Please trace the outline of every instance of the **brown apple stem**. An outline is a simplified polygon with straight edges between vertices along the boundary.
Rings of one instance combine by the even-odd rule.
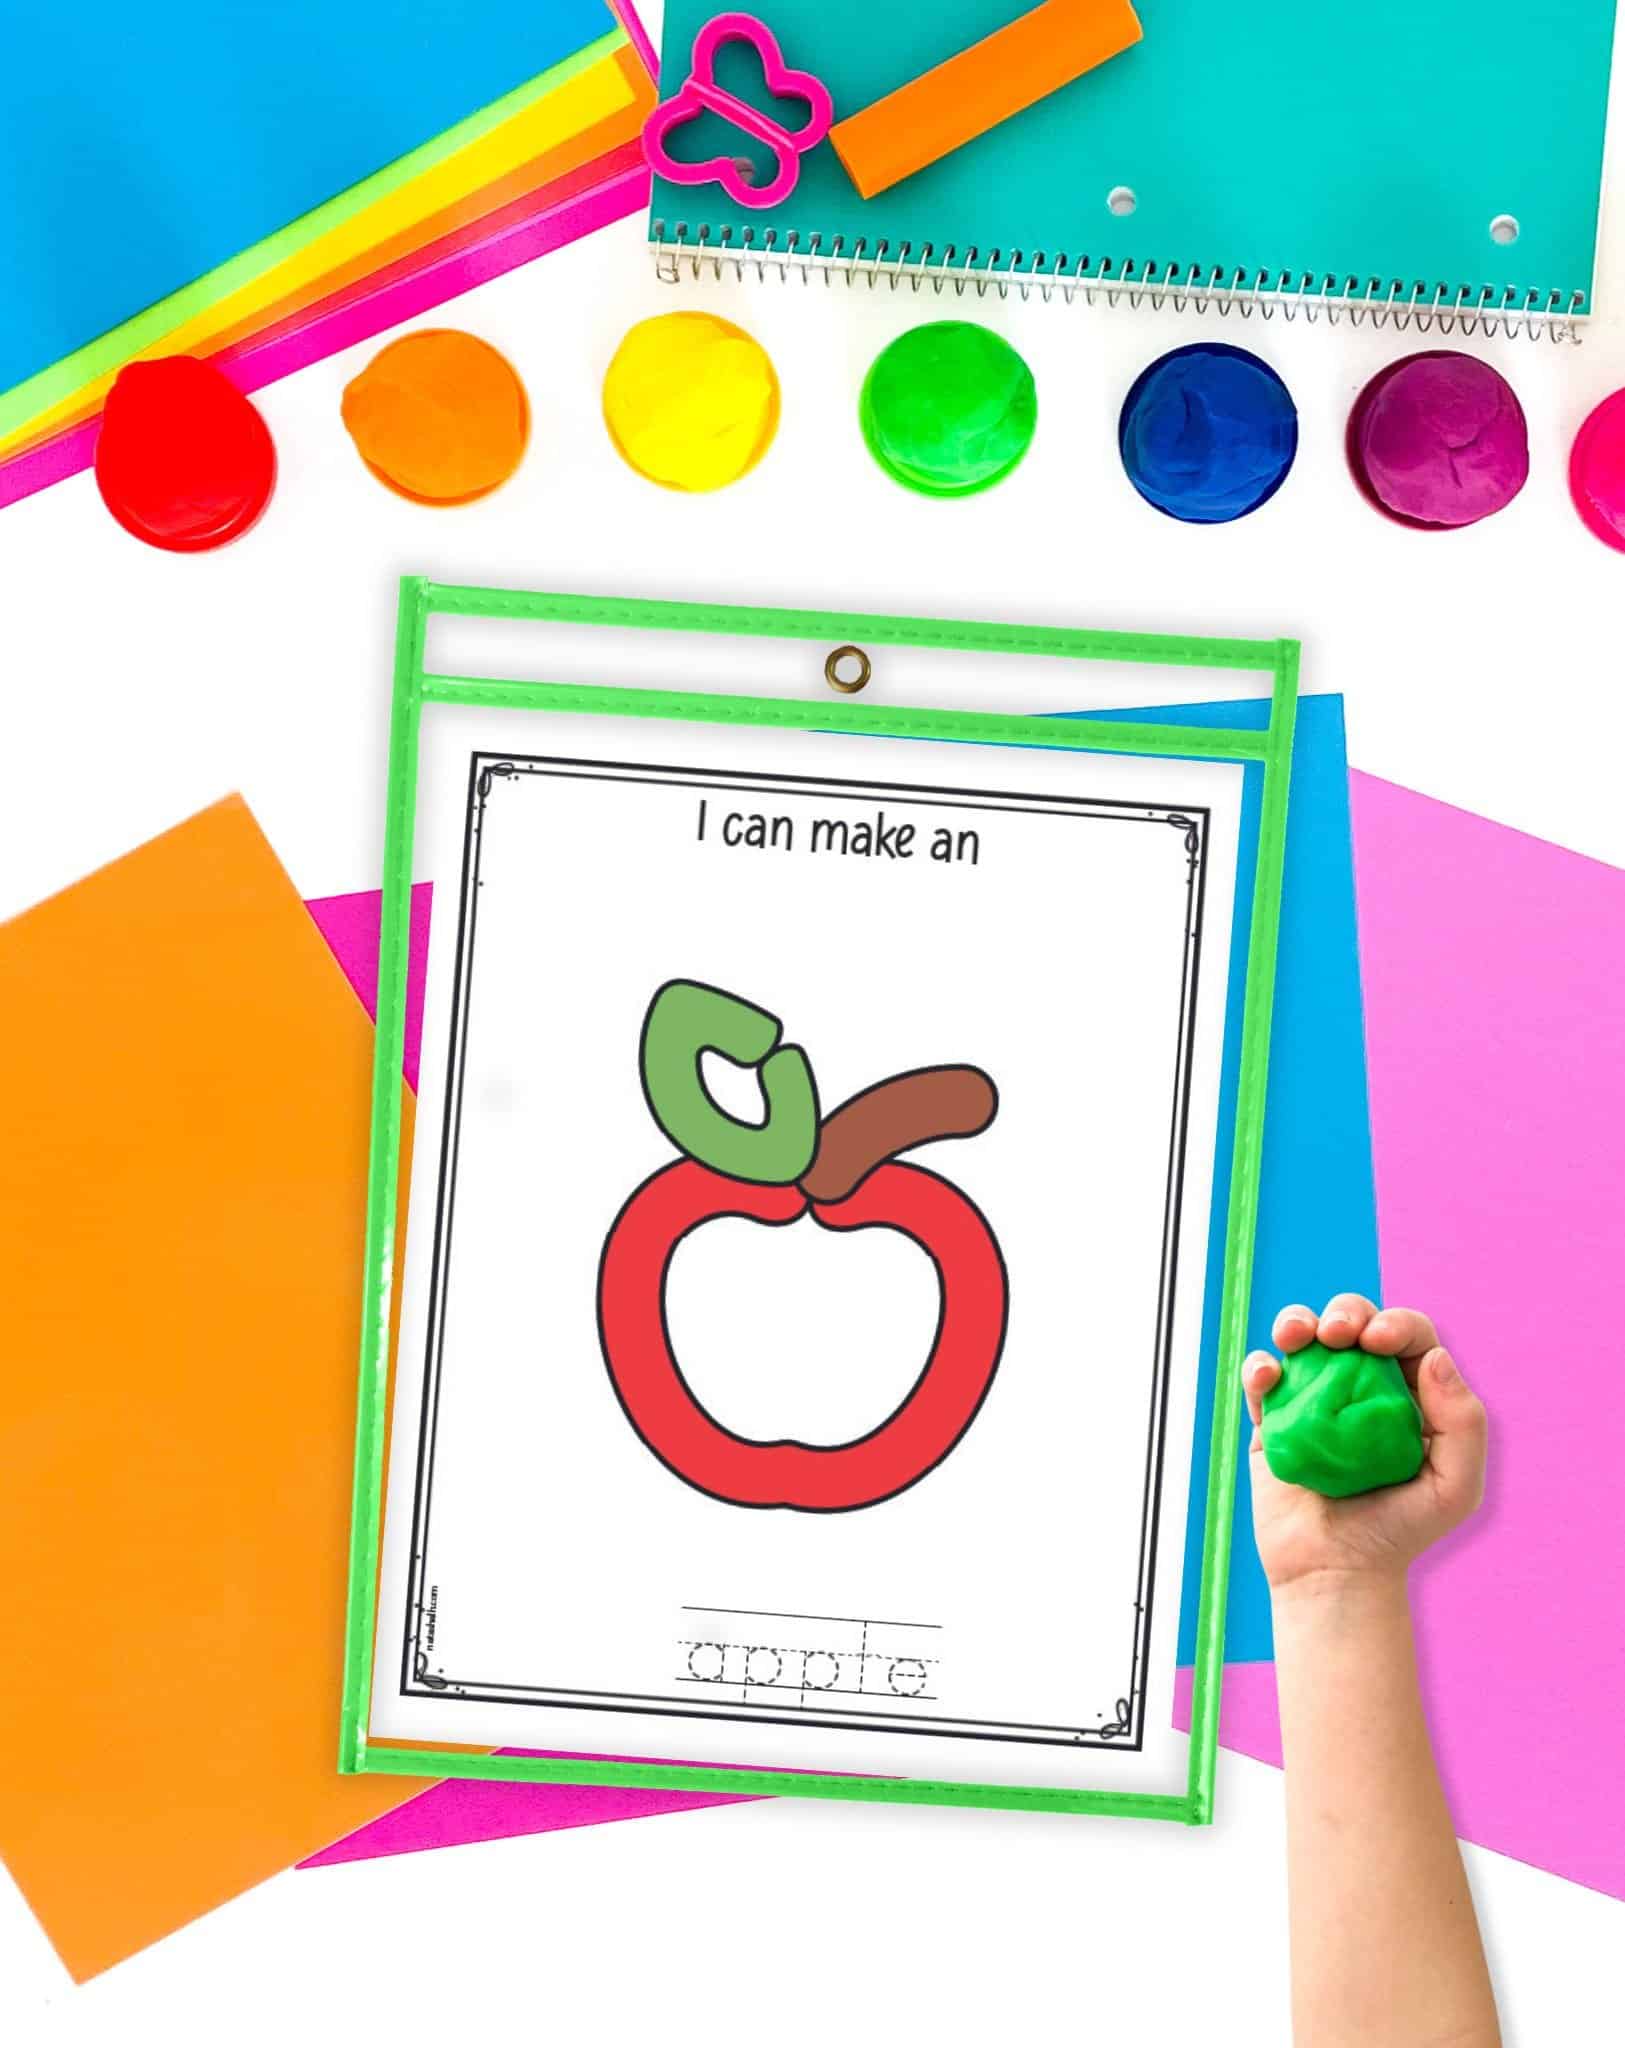
[[[901,1153],[935,1140],[976,1135],[991,1123],[998,1107],[997,1091],[989,1076],[970,1066],[946,1066],[913,1071],[884,1080],[848,1100],[822,1122],[816,1156],[798,1184],[812,1201],[828,1203],[844,1200],[875,1168]]]

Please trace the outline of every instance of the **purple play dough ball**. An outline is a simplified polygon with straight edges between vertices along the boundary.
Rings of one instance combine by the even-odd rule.
[[[1351,420],[1349,453],[1357,478],[1381,506],[1402,521],[1434,527],[1464,527],[1503,509],[1520,492],[1529,472],[1526,420],[1513,388],[1487,363],[1459,352],[1431,352],[1412,356],[1382,372],[1363,391]]]

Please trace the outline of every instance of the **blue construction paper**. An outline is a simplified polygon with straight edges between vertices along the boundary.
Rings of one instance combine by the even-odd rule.
[[[827,141],[805,157],[798,187],[783,205],[757,212],[732,205],[717,186],[680,187],[655,179],[651,218],[695,241],[816,246],[824,253],[1001,267],[1176,273],[1180,278],[1376,296],[1512,294],[1517,304],[1591,293],[1615,0],[1360,0],[1135,0],[1144,40],[873,200],[861,200]],[[767,13],[789,65],[813,71],[833,93],[837,119],[852,114],[1024,13],[1029,0],[942,0],[935,6],[876,6],[865,0],[774,0]],[[662,91],[673,92],[715,0],[667,0]],[[738,46],[723,50],[718,77],[760,102],[761,68]],[[1117,187],[1134,194],[1133,211],[1116,213],[1106,203]],[[1516,220],[1516,240],[1498,243],[1491,221]]]
[[[605,0],[486,0],[476,9],[451,0],[377,0],[365,7],[334,0],[172,0],[144,10],[97,0],[58,5],[26,0],[7,14],[0,85],[0,393],[137,314],[612,30]]]
[[[1348,1289],[1381,1299],[1343,707],[1341,695],[1309,695],[1299,703],[1290,801],[1258,1230],[1247,1347],[1268,1347],[1275,1310],[1298,1299],[1319,1307],[1335,1292]],[[1238,1481],[1225,1654],[1229,1662],[1268,1660],[1274,1655],[1268,1589],[1255,1551],[1245,1455]],[[1194,1440],[1204,1446],[1211,1426],[1230,1146],[1221,1140],[1208,1265],[1208,1308]],[[1192,1472],[1178,1656],[1180,1664],[1192,1663],[1208,1473],[1200,1449]],[[1269,715],[1266,701],[1074,714],[1181,725],[1263,727]],[[1227,1032],[1220,1106],[1221,1134],[1233,1128],[1241,1017],[1233,1007]],[[1260,769],[1252,767],[1243,817],[1239,872],[1249,876],[1255,856]],[[1231,967],[1232,979],[1245,971],[1250,886],[1238,892]]]

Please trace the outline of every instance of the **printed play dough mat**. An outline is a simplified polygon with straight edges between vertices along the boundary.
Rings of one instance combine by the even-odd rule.
[[[446,889],[431,941],[371,1725],[373,1736],[969,1780],[1184,1791],[1188,1741],[1169,1729],[1242,795],[1239,765],[432,706],[424,714],[414,869]]]

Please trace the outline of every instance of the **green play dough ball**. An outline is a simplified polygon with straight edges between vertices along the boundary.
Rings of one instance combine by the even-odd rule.
[[[866,443],[880,466],[899,483],[924,495],[955,498],[984,490],[1010,473],[1024,457],[1034,435],[1038,406],[1033,376],[1022,356],[1000,336],[974,322],[946,321],[918,326],[899,336],[875,359],[863,384],[859,418]]]
[[[1316,1341],[1283,1361],[1282,1378],[1263,1400],[1262,1442],[1269,1467],[1278,1479],[1336,1499],[1412,1480],[1424,1461],[1419,1411],[1396,1361],[1356,1349],[1333,1351]]]

